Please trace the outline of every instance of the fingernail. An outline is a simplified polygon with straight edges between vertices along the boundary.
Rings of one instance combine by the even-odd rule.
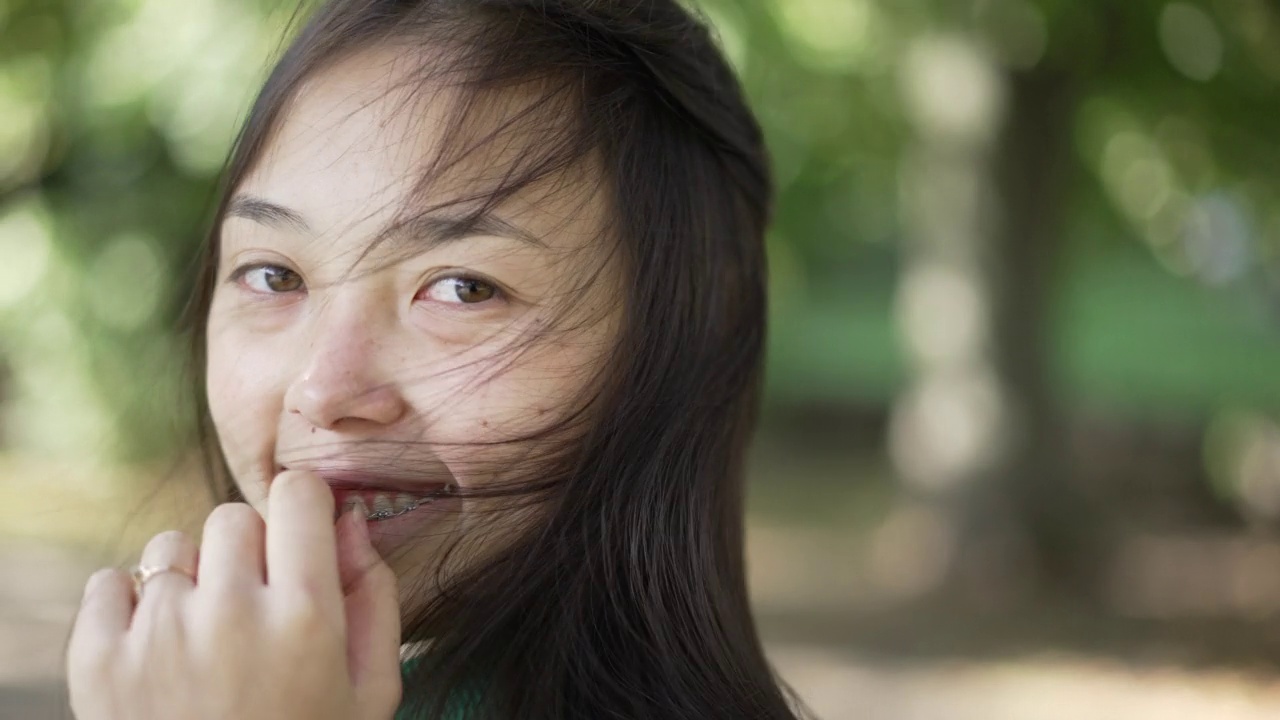
[[[356,495],[352,495],[347,497],[337,511],[337,515],[339,518],[344,515],[349,513],[354,508],[356,500],[360,497]]]
[[[355,516],[354,522],[356,531],[358,536],[367,543],[369,541],[368,528],[368,509],[362,497],[356,496],[355,500],[351,505],[351,511]]]

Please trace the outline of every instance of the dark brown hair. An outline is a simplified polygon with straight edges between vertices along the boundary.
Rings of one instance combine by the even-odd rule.
[[[462,91],[449,129],[460,143],[467,120],[498,94],[516,87],[537,87],[539,100],[480,140],[482,145],[516,129],[534,140],[483,194],[458,203],[476,214],[534,183],[571,168],[591,166],[601,178],[608,198],[610,255],[622,268],[621,331],[603,376],[574,417],[576,432],[503,488],[537,499],[538,521],[466,572],[439,581],[438,596],[405,621],[405,642],[431,639],[425,654],[406,675],[404,711],[412,717],[441,717],[463,702],[467,717],[537,720],[794,718],[800,706],[784,692],[765,660],[748,605],[743,552],[743,460],[757,405],[765,324],[763,236],[771,214],[772,188],[762,136],[739,86],[703,24],[674,0],[333,0],[321,3],[287,48],[262,89],[229,160],[190,312],[197,369],[203,370],[206,319],[218,269],[220,221],[232,193],[254,165],[302,84],[326,66],[363,49],[392,44],[421,52],[421,66],[409,82],[448,84]],[[220,499],[238,499],[213,435],[203,397],[201,420],[212,486]],[[430,177],[459,158],[441,155],[423,175],[423,197]]]

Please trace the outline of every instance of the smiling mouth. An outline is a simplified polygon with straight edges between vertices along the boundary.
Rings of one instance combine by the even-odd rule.
[[[321,468],[312,470],[328,484],[333,494],[336,520],[351,509],[363,504],[368,522],[385,521],[402,516],[441,500],[455,496],[458,486],[452,482],[413,482],[399,481],[365,472]],[[280,465],[277,469],[277,474],[290,468]]]
[[[455,485],[444,485],[425,492],[419,489],[411,492],[369,487],[343,487],[330,484],[335,498],[336,515],[338,518],[362,502],[366,510],[366,519],[371,522],[383,521],[404,515],[442,498],[452,496],[455,490]]]

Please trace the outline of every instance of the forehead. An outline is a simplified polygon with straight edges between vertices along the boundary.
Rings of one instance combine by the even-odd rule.
[[[353,54],[317,73],[300,87],[237,192],[269,199],[302,214],[318,233],[340,235],[365,235],[413,209],[455,204],[463,212],[488,199],[503,181],[531,165],[530,155],[539,152],[538,112],[525,112],[540,99],[528,87],[463,99],[457,89],[438,83],[416,81],[421,62],[393,49],[376,49]],[[585,158],[573,170],[556,173],[527,184],[496,206],[504,218],[555,244],[579,245],[600,235],[606,203],[599,175]],[[465,101],[467,112],[461,120],[457,112]]]

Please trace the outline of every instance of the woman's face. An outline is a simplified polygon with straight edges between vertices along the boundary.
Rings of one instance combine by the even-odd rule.
[[[531,186],[470,228],[449,224],[472,206],[443,209],[377,246],[371,242],[406,205],[423,207],[422,197],[409,198],[425,162],[434,157],[449,103],[443,98],[415,104],[390,86],[397,77],[393,51],[356,55],[322,73],[303,88],[252,170],[236,190],[221,232],[216,287],[208,317],[207,391],[211,413],[226,461],[245,498],[264,516],[269,484],[281,468],[316,470],[331,483],[338,506],[359,496],[374,511],[395,517],[370,523],[371,537],[397,572],[426,565],[449,536],[474,527],[475,505],[440,496],[447,483],[472,489],[520,473],[522,460],[537,454],[537,441],[511,442],[562,420],[599,371],[617,328],[615,287],[604,281],[584,281],[602,263],[603,198],[581,178]],[[436,178],[424,201],[431,205],[466,196],[501,177],[513,154],[509,140],[501,140]]]

